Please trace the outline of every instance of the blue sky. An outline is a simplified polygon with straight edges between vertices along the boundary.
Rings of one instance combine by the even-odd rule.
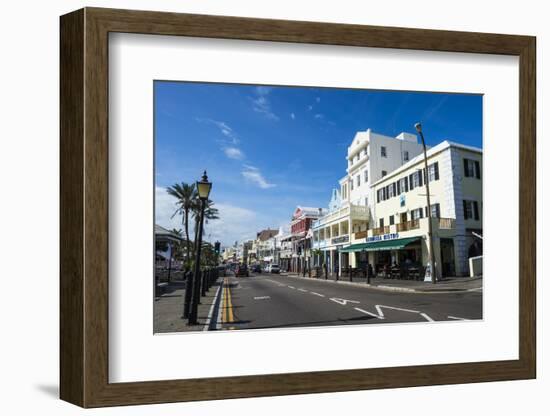
[[[289,221],[296,206],[326,207],[332,190],[345,175],[346,151],[356,132],[371,128],[374,132],[394,137],[403,131],[414,133],[414,123],[421,120],[427,144],[434,145],[446,139],[482,148],[482,95],[475,95],[303,87],[274,87],[232,84],[217,84],[156,81],[154,85],[155,101],[155,139],[156,223],[169,228],[181,228],[181,218],[170,218],[173,211],[173,198],[166,195],[165,188],[177,182],[195,182],[206,168],[213,185],[211,198],[219,209],[221,218],[205,227],[206,239],[218,239],[225,245],[254,236],[256,231],[267,227],[276,228]]]

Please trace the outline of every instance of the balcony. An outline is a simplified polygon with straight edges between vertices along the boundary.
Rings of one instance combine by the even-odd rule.
[[[372,232],[372,236],[376,236],[380,235],[387,234],[389,233],[390,227],[388,226],[382,226],[384,227],[375,228],[371,230]]]
[[[367,238],[368,236],[368,230],[363,230],[365,231],[361,231],[354,233],[354,238],[357,239]]]
[[[421,226],[419,220],[412,220],[405,222],[396,224],[396,231],[398,232],[402,232],[417,229]]]
[[[438,219],[439,225],[439,229],[454,229],[455,227],[455,219],[453,218],[440,218]]]

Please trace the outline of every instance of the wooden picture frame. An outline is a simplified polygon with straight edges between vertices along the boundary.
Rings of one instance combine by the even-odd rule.
[[[536,156],[535,37],[524,36],[458,32],[201,15],[91,8],[86,8],[61,16],[61,77],[60,106],[61,146],[60,347],[60,395],[62,399],[83,407],[93,407],[342,391],[536,378],[536,290]],[[518,56],[520,69],[519,92],[520,140],[518,144],[520,165],[519,248],[519,332],[519,359],[515,360],[312,372],[127,383],[109,383],[108,372],[108,44],[109,32],[286,42],[508,55]]]

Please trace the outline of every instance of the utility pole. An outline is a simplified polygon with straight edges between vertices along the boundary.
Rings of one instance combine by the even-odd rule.
[[[429,180],[429,176],[428,167],[426,146],[421,124],[416,122],[415,127],[420,136],[422,141],[424,157],[425,173],[425,182],[426,194],[428,213],[428,236],[430,259],[430,264],[431,280],[433,284],[436,284],[437,279],[436,278],[435,255],[433,245],[433,233],[432,220],[430,199]]]

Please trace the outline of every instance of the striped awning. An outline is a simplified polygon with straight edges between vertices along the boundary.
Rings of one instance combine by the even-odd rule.
[[[397,250],[402,249],[408,245],[420,240],[421,237],[410,237],[408,238],[396,239],[364,243],[360,243],[349,246],[341,249],[340,252],[346,252],[369,251],[374,251]]]

